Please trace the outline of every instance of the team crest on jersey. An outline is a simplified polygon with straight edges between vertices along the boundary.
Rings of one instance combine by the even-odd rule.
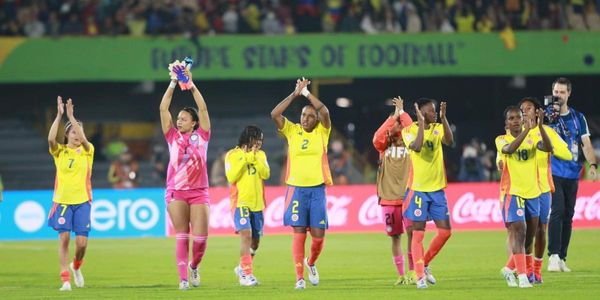
[[[386,230],[388,233],[392,232],[393,228],[392,227],[388,225],[387,227],[386,225]]]
[[[77,148],[75,152],[78,154],[82,153],[81,152],[81,148]]]
[[[407,140],[413,140],[413,135],[410,133],[406,133],[408,134],[405,134]]]
[[[439,131],[436,129],[437,130],[433,130],[433,135],[435,136],[439,135]]]
[[[414,212],[414,214],[416,217],[420,217],[422,215],[422,211],[420,209],[416,209]]]
[[[533,141],[531,139],[527,139],[527,144],[531,145],[532,143],[533,145]]]
[[[516,214],[520,217],[521,217],[525,214],[524,213],[523,209],[518,209],[516,212]]]
[[[190,138],[192,140],[190,141],[194,141],[198,140],[198,135],[196,134],[192,134]]]
[[[245,218],[241,218],[239,222],[240,222],[241,225],[243,225],[247,224],[247,219]]]
[[[299,218],[297,214],[293,214],[291,217],[291,220],[295,222],[298,221]]]
[[[58,220],[58,224],[63,225],[64,225],[66,221],[64,217],[60,217]]]

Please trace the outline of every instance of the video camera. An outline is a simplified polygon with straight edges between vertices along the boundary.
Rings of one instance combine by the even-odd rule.
[[[559,114],[560,112],[560,99],[558,96],[548,95],[549,96],[544,96],[544,114],[547,122],[550,123],[554,123],[558,121]]]

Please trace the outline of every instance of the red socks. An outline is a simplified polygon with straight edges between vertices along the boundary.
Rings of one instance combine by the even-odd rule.
[[[428,266],[431,261],[439,252],[443,247],[451,235],[451,229],[446,229],[438,228],[437,231],[438,232],[431,242],[427,251],[424,258],[424,266]]]
[[[413,232],[411,248],[414,262],[413,260],[416,274],[418,279],[422,278],[424,275],[424,266],[423,251],[424,253],[423,247],[424,231],[413,230]]]
[[[67,269],[67,271],[63,271],[60,273],[61,281],[64,282],[69,282],[70,280],[70,273]]]
[[[309,266],[313,266],[318,258],[324,246],[324,238],[320,238],[312,237],[311,248],[310,256],[308,262]]]
[[[293,237],[292,248],[293,259],[295,266],[297,280],[303,278],[304,267],[303,266],[303,261],[305,254],[305,249],[304,249],[306,237],[306,233],[294,233]]]
[[[78,260],[75,259],[77,258],[73,258],[73,268],[76,270],[78,270],[81,266],[83,263],[83,259],[78,261]]]
[[[242,255],[240,259],[240,265],[244,273],[244,275],[248,275],[253,274],[252,257],[251,255]]]

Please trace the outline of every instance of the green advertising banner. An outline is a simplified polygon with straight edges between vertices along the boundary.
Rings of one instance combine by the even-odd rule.
[[[600,74],[600,33],[582,32],[531,32],[519,33],[505,32],[490,34],[449,34],[427,33],[414,35],[402,34],[365,35],[359,34],[330,34],[275,36],[259,35],[231,36],[227,35],[204,37],[195,42],[188,39],[109,37],[68,37],[53,39],[0,38],[0,83],[56,82],[61,81],[117,81],[168,80],[167,64],[190,55],[194,60],[194,78],[203,80],[258,79],[289,79],[304,76],[310,78],[352,77],[356,78],[377,77],[421,77],[425,76],[510,75]]]

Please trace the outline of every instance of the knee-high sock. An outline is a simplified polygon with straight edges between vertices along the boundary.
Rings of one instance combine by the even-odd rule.
[[[439,228],[436,235],[431,242],[429,247],[425,255],[424,260],[424,266],[428,266],[429,264],[435,257],[443,247],[451,235],[451,230]]]
[[[78,270],[81,266],[83,263],[83,259],[81,260],[76,260],[75,256],[73,259],[73,268],[76,270]]]
[[[308,262],[309,265],[314,265],[320,254],[324,246],[324,237],[322,238],[312,237],[311,245],[311,249],[310,256]]]
[[[403,276],[405,275],[404,264],[404,257],[401,252],[399,256],[393,256],[393,260],[397,270],[399,276]]]
[[[188,271],[187,271],[189,256],[189,233],[176,233],[176,262],[179,275],[181,280],[188,280]]]
[[[533,263],[534,274],[539,277],[541,277],[541,273],[543,262],[543,258],[539,258],[535,257],[534,260],[534,265]]]
[[[244,273],[244,275],[248,275],[253,274],[252,257],[249,253],[248,255],[242,255],[240,258],[240,265]]]
[[[292,245],[292,251],[293,259],[295,267],[296,275],[297,280],[303,278],[303,272],[304,270],[303,261],[305,254],[305,249],[306,233],[294,233]]]
[[[192,236],[193,241],[192,246],[192,260],[191,267],[195,270],[202,260],[203,256],[204,256],[207,245],[207,237],[206,235],[203,235],[199,236]]]
[[[527,270],[526,265],[526,261],[525,254],[523,253],[519,253],[513,255],[515,262],[516,267],[518,276],[519,275],[524,274],[526,275]]]
[[[516,267],[514,256],[515,255],[510,255],[510,256],[505,266],[509,269],[512,270],[514,270]]]
[[[416,274],[419,279],[424,276],[424,266],[423,251],[424,253],[423,247],[424,231],[413,230],[412,242],[411,247],[414,261],[414,265]]]
[[[528,255],[530,254],[526,255],[526,271],[528,275],[534,272],[533,264],[533,255]]]
[[[408,263],[408,267],[409,271],[412,270],[414,270],[414,265],[412,251],[411,249],[408,249],[407,256]]]
[[[63,271],[60,273],[61,281],[64,282],[69,282],[70,280],[70,273],[67,269],[67,271]]]

